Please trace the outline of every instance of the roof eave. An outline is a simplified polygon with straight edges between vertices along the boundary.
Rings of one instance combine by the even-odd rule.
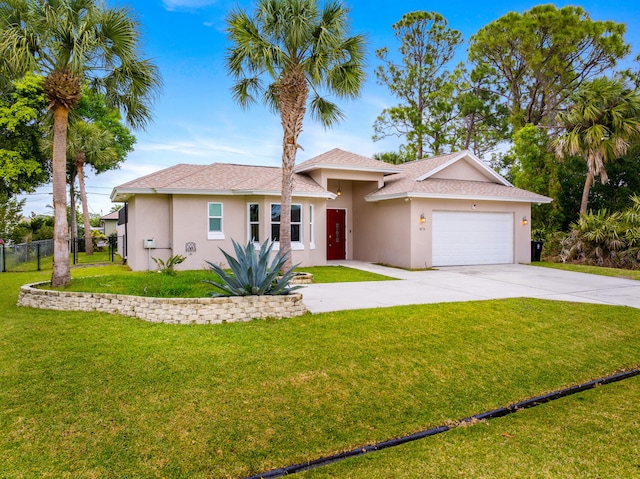
[[[476,195],[448,194],[427,193],[413,192],[403,192],[384,195],[370,196],[365,197],[366,202],[376,202],[397,199],[409,199],[413,198],[436,199],[471,200],[484,201],[520,202],[521,203],[552,203],[552,198],[515,197]]]
[[[347,171],[369,172],[382,173],[386,175],[391,174],[400,173],[404,170],[397,168],[381,168],[358,166],[341,165],[331,164],[323,164],[319,163],[305,166],[302,168],[294,168],[294,173],[303,173],[320,169],[329,169]]]
[[[115,188],[111,195],[111,200],[116,202],[125,201],[137,194],[148,194],[199,195],[222,196],[281,196],[281,192],[277,190],[200,190],[172,188],[129,188],[121,189]],[[314,191],[293,191],[291,197],[303,197],[316,198],[335,199],[336,195],[330,192]]]

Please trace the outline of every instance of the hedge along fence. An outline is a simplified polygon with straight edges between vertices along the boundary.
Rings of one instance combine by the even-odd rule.
[[[289,295],[269,296],[220,297],[212,298],[157,298],[104,293],[88,293],[46,290],[37,287],[50,284],[46,282],[22,285],[17,305],[45,309],[75,311],[95,311],[128,316],[151,322],[178,324],[217,324],[225,322],[237,322],[268,318],[290,318],[304,314],[307,310],[302,300],[302,294],[293,293]]]

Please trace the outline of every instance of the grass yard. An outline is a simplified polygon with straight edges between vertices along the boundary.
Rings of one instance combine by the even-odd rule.
[[[633,270],[614,268],[595,266],[566,263],[542,262],[535,263],[532,263],[533,266],[537,266],[556,269],[608,276],[627,279],[640,280],[640,270]]]
[[[398,279],[379,274],[342,266],[322,266],[318,267],[301,267],[297,269],[314,275],[314,283],[327,283],[348,282],[381,281],[395,280]]]
[[[179,271],[175,276],[160,274],[155,271],[135,272],[130,272],[126,266],[114,266],[116,274],[107,274],[96,277],[74,278],[70,285],[58,289],[68,291],[91,292],[103,292],[150,297],[178,297],[191,298],[206,297],[209,292],[220,292],[208,283],[203,283],[204,279],[219,281],[218,276],[208,270]],[[340,266],[307,267],[300,270],[314,274],[314,282],[319,283],[373,281],[390,280],[394,279],[382,275]]]
[[[640,376],[618,383],[614,383],[501,418],[467,427],[461,427],[437,436],[299,474],[300,479],[340,478],[344,479],[387,478],[419,479],[428,478],[548,478],[584,478],[631,479],[640,477],[640,417],[636,406],[640,403]]]
[[[421,430],[640,364],[640,311],[630,308],[519,299],[427,305],[309,315],[289,320],[269,320],[211,326],[154,324],[100,313],[47,311],[15,307],[20,284],[50,278],[47,273],[0,273],[0,459],[0,477],[185,478],[237,478]],[[638,380],[634,379],[579,395],[587,399],[566,399],[484,425],[452,431],[436,438],[308,473],[341,477],[413,477],[424,477],[433,465],[433,477],[508,477],[521,464],[530,471],[542,471],[539,477],[571,477],[602,458],[605,469],[618,456],[620,477],[634,477],[638,443],[627,438],[637,429]],[[117,267],[73,269],[73,278],[94,277],[102,272],[117,276]],[[584,406],[585,424],[579,409],[567,420],[552,408],[575,409],[570,400]],[[547,440],[545,423],[552,429],[551,442]],[[616,407],[599,411],[599,403]]]

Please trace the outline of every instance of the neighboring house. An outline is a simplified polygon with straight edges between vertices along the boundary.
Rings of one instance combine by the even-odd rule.
[[[103,232],[107,237],[114,233],[117,233],[117,228],[119,217],[118,211],[114,211],[110,213],[101,217],[100,219],[102,228],[103,228]]]
[[[452,265],[530,263],[530,203],[549,203],[550,198],[516,188],[467,150],[395,166],[338,149],[334,149],[295,166],[291,227],[293,262],[304,266],[325,265],[329,260],[352,259],[411,268]],[[279,228],[281,168],[214,163],[206,166],[180,164],[116,187],[110,196],[113,202],[126,202],[128,210],[127,237],[128,263],[133,270],[152,269],[152,258],[180,254],[188,256],[181,269],[197,269],[205,266],[205,261],[225,263],[219,248],[232,253],[231,240],[262,242],[266,239],[278,240]]]

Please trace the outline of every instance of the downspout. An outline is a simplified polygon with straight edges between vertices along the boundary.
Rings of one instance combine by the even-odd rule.
[[[123,264],[127,264],[128,254],[128,239],[129,241],[128,234],[128,202],[125,202],[124,206],[125,210],[124,217],[125,215],[125,224],[124,222],[125,231],[123,245],[124,252],[123,259]]]

